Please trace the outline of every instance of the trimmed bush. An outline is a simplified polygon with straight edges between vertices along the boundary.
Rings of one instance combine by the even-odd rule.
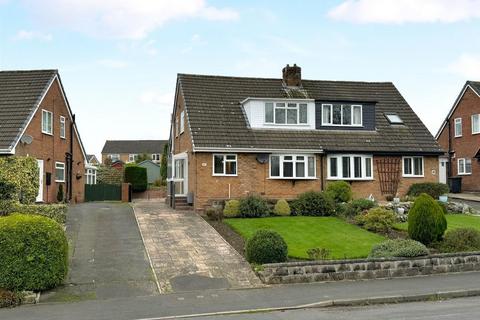
[[[411,239],[419,241],[426,245],[442,238],[447,226],[446,218],[441,207],[432,197],[424,193],[418,196],[409,212],[408,219],[408,233]]]
[[[282,216],[289,216],[291,212],[290,206],[289,205],[287,201],[283,199],[279,199],[275,205],[274,210],[275,215]]]
[[[340,203],[349,202],[352,198],[352,192],[350,184],[345,181],[334,181],[336,182],[331,182],[327,184],[326,190],[325,192],[332,197],[332,198],[336,203]]]
[[[225,203],[225,208],[224,206],[223,214],[225,218],[232,218],[240,216],[240,202],[241,201],[233,199],[235,200],[230,200]]]
[[[376,204],[375,202],[368,199],[357,199],[343,205],[340,210],[342,215],[348,217],[353,217],[363,213],[368,210],[373,208],[377,205]]]
[[[14,156],[12,157],[0,157],[0,181],[13,186],[14,190],[13,200],[20,201],[21,203],[28,204],[34,203],[39,190],[39,173],[37,161],[34,157],[20,157]]]
[[[134,165],[125,166],[124,171],[124,181],[131,184],[133,192],[142,192],[147,190],[148,185],[147,172],[146,168],[141,167]]]
[[[283,262],[287,260],[288,249],[285,241],[277,232],[269,230],[258,230],[251,238],[247,240],[245,251],[247,262],[259,264]]]
[[[121,185],[124,180],[123,173],[123,169],[120,170],[116,168],[110,166],[106,164],[108,162],[106,161],[105,164],[99,165],[97,171],[97,184],[104,184]],[[106,160],[109,160],[108,157]]]
[[[58,189],[57,196],[57,201],[60,203],[64,201],[64,197],[63,184],[60,184]]]
[[[309,191],[299,195],[299,196],[296,200],[292,202],[291,207],[292,211],[295,215],[314,216],[329,216],[334,214],[335,210],[335,202],[330,196],[323,192]]]
[[[13,206],[13,212],[21,212],[22,214],[37,215],[43,216],[51,219],[61,224],[65,224],[68,207],[66,204],[30,204],[32,205],[18,204],[18,203]]]
[[[0,287],[8,290],[17,291],[29,290],[34,291],[41,291],[50,289],[62,283],[67,273],[68,265],[68,243],[64,232],[61,226],[49,218],[33,215],[14,214],[10,216],[0,218]]]
[[[5,308],[14,307],[20,305],[22,300],[22,295],[15,292],[10,291],[6,290],[0,288],[0,308]]]
[[[418,196],[423,193],[425,193],[429,195],[433,198],[437,200],[438,200],[439,196],[449,193],[449,189],[448,185],[441,183],[417,183],[411,185],[407,193],[410,196],[414,196],[414,197]]]
[[[463,252],[476,251],[480,250],[480,231],[473,228],[459,228],[447,232],[441,245],[442,251],[447,252]]]
[[[374,246],[373,247],[369,255],[369,258],[383,258],[402,257],[411,258],[415,257],[428,255],[429,253],[428,249],[420,242],[408,239],[405,240],[398,239],[394,240],[388,240]]]
[[[385,233],[389,232],[397,221],[396,217],[393,211],[378,207],[371,209],[365,214],[361,214],[356,216],[355,220],[357,224],[363,226],[367,230],[377,232]]]
[[[269,209],[266,200],[258,196],[254,195],[250,195],[245,198],[241,199],[239,207],[240,216],[246,218],[263,217],[269,215]]]

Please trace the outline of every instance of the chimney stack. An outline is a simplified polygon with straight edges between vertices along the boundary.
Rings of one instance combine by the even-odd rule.
[[[295,64],[293,66],[289,66],[287,63],[287,66],[282,69],[283,79],[284,84],[288,87],[301,87],[301,68]]]

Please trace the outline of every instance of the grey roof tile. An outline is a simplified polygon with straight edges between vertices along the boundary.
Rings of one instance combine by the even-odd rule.
[[[165,140],[107,140],[102,150],[102,154],[111,153],[132,153],[140,154],[145,153],[149,154],[154,153],[162,153],[164,146],[169,141]]]

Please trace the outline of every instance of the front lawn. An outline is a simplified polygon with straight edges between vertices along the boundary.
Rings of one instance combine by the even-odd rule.
[[[469,227],[474,228],[480,231],[480,216],[475,216],[460,214],[447,214],[446,217],[448,225],[448,230],[452,230],[452,229]],[[395,225],[395,229],[406,231],[408,230],[408,222],[400,223]]]
[[[369,232],[335,217],[321,217],[292,216],[288,217],[278,217],[242,219],[238,218],[224,219],[225,223],[246,239],[252,236],[256,230],[263,229],[268,229],[276,231],[284,238],[288,246],[288,253],[290,257],[303,259],[308,258],[306,251],[312,248],[325,248],[330,250],[332,259],[355,258],[360,258],[368,256],[372,246],[385,240],[383,236]]]

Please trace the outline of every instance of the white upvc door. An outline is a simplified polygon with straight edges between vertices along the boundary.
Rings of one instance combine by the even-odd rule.
[[[447,183],[447,174],[448,162],[448,158],[440,157],[439,160],[439,182],[442,183]]]
[[[185,152],[181,154],[173,155],[173,179],[175,192],[175,196],[186,196],[188,191],[188,156]]]
[[[36,202],[43,202],[43,185],[44,167],[44,161],[42,160],[37,159],[37,163],[39,170],[39,186],[38,193],[36,198]]]

